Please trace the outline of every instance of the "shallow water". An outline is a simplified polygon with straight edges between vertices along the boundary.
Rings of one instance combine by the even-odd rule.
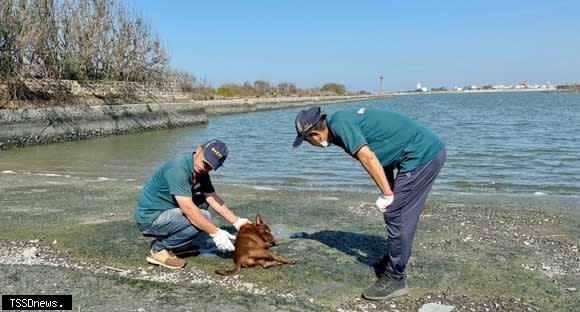
[[[445,140],[448,151],[448,160],[434,187],[436,194],[514,194],[536,196],[577,196],[580,192],[580,122],[580,94],[528,92],[523,93],[461,94],[440,94],[409,96],[325,106],[325,110],[330,112],[349,107],[381,107],[403,113],[430,127]],[[308,146],[293,149],[291,145],[294,135],[293,119],[299,109],[284,110],[225,116],[212,118],[208,126],[168,130],[43,146],[24,148],[0,152],[0,172],[20,174],[56,174],[81,177],[99,184],[109,179],[124,180],[144,180],[164,161],[177,154],[190,151],[197,145],[211,138],[220,138],[229,145],[231,153],[224,167],[213,174],[216,180],[230,184],[252,185],[259,189],[286,188],[377,192],[372,182],[358,163],[335,146],[324,150]]]

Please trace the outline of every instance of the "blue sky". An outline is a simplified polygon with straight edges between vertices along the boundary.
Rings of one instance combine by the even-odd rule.
[[[542,83],[548,81],[553,83],[580,82],[580,1],[351,1],[196,1],[178,0],[164,1],[144,0],[138,1],[126,0],[142,12],[162,38],[171,56],[171,66],[189,71],[200,77],[204,77],[214,86],[229,82],[240,83],[261,79],[276,83],[287,81],[295,82],[299,87],[316,87],[330,81],[342,82],[351,90],[378,91],[378,76],[384,75],[385,90],[411,90],[418,81],[429,87],[492,83],[511,84],[526,80],[531,83]]]

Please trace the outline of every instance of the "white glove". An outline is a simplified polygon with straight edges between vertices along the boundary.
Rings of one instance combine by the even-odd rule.
[[[387,196],[382,194],[377,198],[376,205],[379,210],[383,212],[385,212],[387,207],[393,203],[394,199],[394,195]]]
[[[238,218],[233,224],[233,225],[236,229],[236,231],[239,231],[241,227],[245,224],[247,224],[252,223],[246,218]]]
[[[234,251],[235,249],[234,245],[232,244],[231,240],[235,240],[236,237],[228,232],[224,230],[218,228],[218,232],[214,234],[210,234],[210,236],[218,249],[222,251]]]

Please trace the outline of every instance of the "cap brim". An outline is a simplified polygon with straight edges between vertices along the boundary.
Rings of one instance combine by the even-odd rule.
[[[297,136],[293,143],[293,147],[297,147],[302,144],[303,140],[304,142],[304,137],[299,135],[297,135]]]

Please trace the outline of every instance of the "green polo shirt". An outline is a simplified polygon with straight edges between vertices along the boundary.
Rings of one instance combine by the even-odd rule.
[[[136,206],[135,213],[135,219],[137,223],[144,224],[152,223],[163,211],[179,207],[179,206],[174,196],[183,196],[192,197],[192,195],[199,192],[206,193],[211,193],[215,192],[210,178],[208,174],[195,174],[193,168],[193,155],[187,152],[187,154],[166,162],[151,176],[144,186]]]
[[[368,108],[348,109],[337,112],[327,117],[327,125],[335,138],[332,143],[342,148],[349,154],[354,157],[360,148],[366,145],[375,153],[381,164],[385,167],[394,164],[402,172],[408,172],[425,164],[435,157],[443,145],[442,140],[430,130],[407,117],[395,112],[380,109]]]

